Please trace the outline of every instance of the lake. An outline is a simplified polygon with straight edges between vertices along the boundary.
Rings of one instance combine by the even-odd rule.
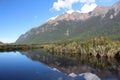
[[[0,80],[120,80],[120,61],[112,58],[98,58],[100,59],[90,56],[80,55],[72,56],[54,55],[49,54],[44,52],[45,51],[37,50],[28,50],[30,51],[18,52],[0,52]]]

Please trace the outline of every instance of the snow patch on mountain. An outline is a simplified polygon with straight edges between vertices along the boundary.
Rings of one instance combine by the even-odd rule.
[[[47,20],[55,20],[58,16],[59,15],[52,17]]]

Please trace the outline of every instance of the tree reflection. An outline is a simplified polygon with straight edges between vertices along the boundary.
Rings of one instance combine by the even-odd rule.
[[[116,58],[101,57],[97,58],[99,57],[95,57],[92,55],[87,55],[87,56],[82,54],[81,56],[81,54],[77,54],[73,56],[74,55],[67,55],[69,54],[62,56],[64,55],[51,54],[43,52],[45,51],[35,50],[30,50],[32,51],[23,52],[21,52],[30,58],[35,61],[39,61],[48,66],[52,68],[56,68],[63,72],[67,74],[71,73],[80,74],[86,72],[91,72],[96,74],[101,78],[107,78],[118,77],[116,78],[120,79],[120,64],[119,60],[114,59]]]

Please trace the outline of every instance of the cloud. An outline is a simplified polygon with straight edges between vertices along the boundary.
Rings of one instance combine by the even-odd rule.
[[[72,10],[68,10],[67,13],[70,14],[74,12],[74,10],[70,9]]]
[[[91,4],[84,4],[84,5],[81,9],[81,13],[87,13],[94,10],[97,5],[98,4],[93,3]]]
[[[58,12],[61,8],[66,9],[71,9],[73,4],[78,2],[80,0],[58,0],[58,1],[53,3],[53,9],[57,10]]]
[[[70,73],[69,76],[73,77],[77,77],[78,76],[74,73]]]
[[[94,3],[96,1],[94,0],[78,0],[82,3]]]
[[[67,9],[68,11],[73,10],[72,6],[73,8],[73,4],[78,3],[82,4],[81,3],[84,5],[81,9],[77,10],[77,11],[85,13],[86,12],[88,12],[92,10],[97,6],[95,2],[95,0],[58,0],[58,1],[53,3],[53,5],[52,9],[57,10],[55,11],[60,11],[61,9],[65,9],[66,10]]]

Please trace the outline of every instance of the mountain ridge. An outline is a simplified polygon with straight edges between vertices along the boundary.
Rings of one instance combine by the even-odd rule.
[[[119,24],[120,18],[119,20],[120,14],[120,8],[119,10],[120,4],[120,0],[118,2],[111,6],[98,6],[92,11],[88,13],[85,13],[73,12],[70,14],[66,13],[62,14],[61,15],[49,20],[45,23],[35,28],[33,28],[24,34],[20,36],[16,43],[33,43],[50,42],[59,41],[63,40],[80,39],[85,39],[94,37],[100,35],[108,36],[114,39],[117,39],[120,33],[117,31],[120,31],[120,22]],[[112,28],[112,32],[111,30]]]

